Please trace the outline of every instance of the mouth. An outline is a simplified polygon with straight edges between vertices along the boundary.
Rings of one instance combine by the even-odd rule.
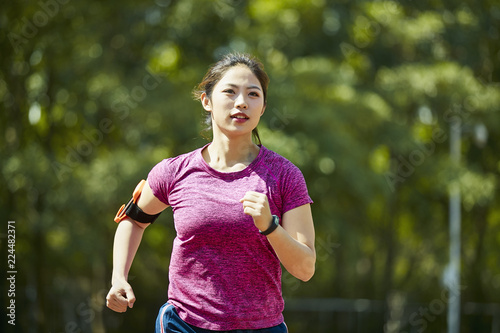
[[[249,117],[242,113],[236,113],[238,114],[234,114],[230,116],[230,118],[235,119],[241,119],[246,120],[244,119],[249,119]]]

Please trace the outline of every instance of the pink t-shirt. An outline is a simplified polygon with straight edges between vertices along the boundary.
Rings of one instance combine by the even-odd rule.
[[[224,173],[211,168],[202,157],[202,148],[189,153],[166,159],[156,165],[148,175],[148,182],[154,194],[158,199],[172,207],[176,232],[169,270],[169,302],[175,306],[179,315],[185,322],[198,327],[211,330],[258,329],[279,325],[283,320],[284,303],[281,292],[281,268],[279,260],[266,237],[260,234],[251,217],[243,213],[243,207],[239,201],[248,190],[267,194],[272,214],[282,217],[285,212],[302,205],[312,203],[301,171],[285,158],[261,146],[258,156],[248,167],[241,171]]]

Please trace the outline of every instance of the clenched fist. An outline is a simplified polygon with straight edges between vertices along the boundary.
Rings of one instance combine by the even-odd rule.
[[[126,282],[120,282],[122,283],[113,284],[106,298],[107,302],[106,303],[107,307],[116,312],[125,312],[127,309],[127,307],[132,308],[134,303],[136,299],[132,289],[130,285]]]
[[[265,194],[253,191],[248,191],[240,201],[243,205],[244,213],[248,215],[252,216],[255,225],[259,230],[263,231],[268,229],[271,223],[272,217],[267,196]]]

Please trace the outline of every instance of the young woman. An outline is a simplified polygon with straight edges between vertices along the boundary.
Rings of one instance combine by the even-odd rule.
[[[230,54],[210,68],[195,92],[210,120],[213,133],[212,142],[187,154],[163,160],[151,170],[137,203],[144,213],[154,215],[172,206],[176,233],[169,270],[168,302],[161,307],[156,324],[156,332],[187,332],[191,333],[227,331],[236,332],[287,332],[283,316],[284,303],[281,292],[281,265],[297,278],[306,282],[314,275],[316,256],[314,242],[315,234],[306,184],[300,170],[289,161],[261,145],[256,128],[265,110],[269,79],[259,61],[247,55]],[[132,288],[127,281],[127,276],[145,229],[149,224],[126,217],[118,225],[114,241],[112,286],[107,297],[107,306],[117,312],[124,312],[134,304],[135,298]],[[258,145],[252,141],[252,133],[256,136]]]

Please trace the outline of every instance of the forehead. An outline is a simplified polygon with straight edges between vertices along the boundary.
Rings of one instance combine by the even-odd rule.
[[[253,72],[245,65],[238,65],[234,66],[227,70],[218,83],[219,84],[226,84],[247,85],[256,85],[261,88],[260,82]]]

